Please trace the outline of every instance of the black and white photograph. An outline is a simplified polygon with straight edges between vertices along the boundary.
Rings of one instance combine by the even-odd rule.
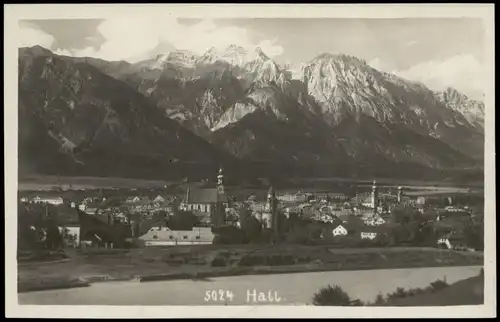
[[[316,17],[298,4],[293,12],[261,4],[254,16],[234,3],[234,15],[227,5],[196,6],[181,15],[182,5],[135,9],[116,4],[102,9],[73,4],[48,14],[41,5],[10,5],[12,14],[10,55],[6,59],[5,88],[13,98],[5,106],[5,142],[13,140],[4,152],[14,160],[6,163],[5,173],[13,178],[5,190],[12,196],[6,209],[6,250],[12,250],[12,269],[6,277],[14,286],[9,301],[17,302],[17,313],[25,308],[76,307],[160,307],[181,306],[185,316],[218,307],[220,314],[234,306],[326,310],[331,318],[346,307],[366,317],[390,317],[390,309],[414,308],[416,312],[446,307],[438,316],[482,309],[493,315],[496,302],[494,143],[493,6],[462,4],[464,15],[438,16],[447,6],[428,10],[437,14],[402,16],[369,15],[365,4],[331,9]]]

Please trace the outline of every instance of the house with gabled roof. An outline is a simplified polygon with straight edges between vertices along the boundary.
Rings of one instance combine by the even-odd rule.
[[[141,199],[140,197],[136,196],[130,196],[126,198],[125,202],[128,203],[136,203],[140,201]]]
[[[451,231],[441,236],[437,241],[438,247],[439,245],[443,245],[448,249],[456,249],[460,250],[468,248],[466,240],[466,236],[462,232]]]
[[[164,203],[166,200],[163,196],[159,195],[157,196],[153,199],[153,202],[158,203]]]

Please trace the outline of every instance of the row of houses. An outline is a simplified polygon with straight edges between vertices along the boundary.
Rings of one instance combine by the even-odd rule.
[[[54,196],[46,196],[44,197],[36,196],[32,198],[31,199],[27,197],[23,197],[19,200],[23,203],[46,204],[57,205],[61,205],[64,203],[64,199],[62,197]]]
[[[381,226],[353,225],[347,222],[337,223],[339,222],[326,226],[323,230],[321,236],[322,239],[327,239],[331,237],[350,236],[358,237],[362,239],[368,239],[373,240],[378,236],[382,234],[387,234],[391,227]]]
[[[347,197],[344,193],[326,192],[302,192],[300,191],[295,193],[285,193],[279,194],[275,197],[280,201],[286,203],[303,203],[311,201],[346,201]]]

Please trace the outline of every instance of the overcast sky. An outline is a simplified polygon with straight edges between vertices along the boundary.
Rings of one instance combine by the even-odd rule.
[[[321,53],[345,53],[365,59],[372,67],[388,72],[392,72],[409,79],[420,81],[435,90],[453,87],[476,99],[482,99],[484,79],[482,69],[484,33],[480,19],[450,18],[443,19],[427,18],[387,19],[294,19],[282,18],[194,20],[190,19],[154,19],[130,16],[125,19],[65,20],[33,20],[20,22],[19,46],[41,45],[59,54],[96,57],[108,60],[126,60],[133,62],[176,49],[186,49],[201,54],[213,46],[224,47],[234,44],[249,48],[260,46],[265,53],[281,64],[306,62]]]

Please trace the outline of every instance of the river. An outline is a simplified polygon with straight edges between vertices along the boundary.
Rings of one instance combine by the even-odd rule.
[[[353,298],[357,298],[365,301],[373,301],[378,293],[384,294],[395,291],[397,287],[411,288],[425,287],[437,279],[445,279],[450,284],[463,279],[479,275],[480,266],[467,266],[465,267],[443,267],[379,270],[345,271],[298,273],[225,277],[213,278],[201,281],[183,280],[152,282],[129,281],[121,282],[108,282],[96,283],[88,287],[59,290],[40,291],[19,294],[19,304],[38,305],[221,305],[247,305],[258,304],[299,305],[310,304],[313,294],[323,287],[329,284],[338,284]],[[265,293],[267,302],[254,302],[253,294],[257,294],[257,301],[259,292]],[[222,290],[223,300],[219,299],[219,290]],[[227,295],[229,291],[233,294],[231,301]]]

